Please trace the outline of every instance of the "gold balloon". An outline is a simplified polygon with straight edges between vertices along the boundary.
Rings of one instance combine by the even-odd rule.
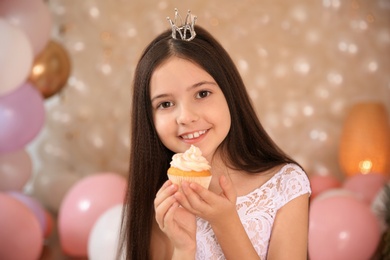
[[[30,82],[40,91],[44,98],[50,97],[57,93],[66,85],[70,72],[71,68],[71,64],[69,56],[66,50],[57,42],[50,40],[41,53],[38,54],[35,59],[32,68],[28,81]]]

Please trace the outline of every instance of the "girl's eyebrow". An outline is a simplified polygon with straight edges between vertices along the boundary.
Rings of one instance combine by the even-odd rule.
[[[212,81],[201,81],[199,82],[194,84],[188,87],[187,90],[188,90],[199,87],[205,85],[207,85],[208,84],[217,86],[217,83]],[[160,98],[164,98],[170,96],[169,94],[161,94],[151,98],[151,102],[153,103],[153,101]]]
[[[200,87],[200,86],[209,84],[214,85],[215,85],[217,86],[216,82],[210,81],[201,81],[189,87],[188,89]]]
[[[160,98],[164,98],[170,96],[167,94],[161,94],[156,96],[152,98],[151,99],[151,103],[155,102],[153,101]]]

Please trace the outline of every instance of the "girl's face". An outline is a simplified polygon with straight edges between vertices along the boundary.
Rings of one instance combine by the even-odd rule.
[[[213,78],[208,73],[195,63],[176,57],[172,57],[156,68],[152,75],[151,79],[150,88],[153,118],[157,133],[162,142],[167,148],[176,153],[183,152],[189,148],[191,144],[198,146],[204,156],[210,161],[217,148],[225,138],[229,131],[231,123],[229,108],[223,93]]]

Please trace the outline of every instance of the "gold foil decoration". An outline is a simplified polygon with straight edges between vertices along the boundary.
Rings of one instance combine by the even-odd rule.
[[[51,40],[43,50],[40,54],[38,54],[34,61],[30,75],[28,81],[30,82],[40,91],[44,98],[48,98],[59,92],[66,84],[69,76],[71,68],[71,64],[69,56],[67,52],[62,45],[56,42]]]
[[[345,120],[341,136],[339,150],[339,162],[342,170],[347,177],[359,174],[379,173],[390,177],[390,129],[387,110],[383,103],[377,102],[367,102],[358,103],[352,106]]]

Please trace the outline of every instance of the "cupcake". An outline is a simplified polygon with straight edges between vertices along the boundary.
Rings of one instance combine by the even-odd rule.
[[[211,167],[206,159],[202,155],[201,150],[192,144],[189,149],[183,153],[178,153],[172,156],[172,160],[170,164],[171,166],[168,170],[168,178],[174,183],[180,185],[182,181],[195,182],[208,189],[211,179],[211,174],[210,169]]]

